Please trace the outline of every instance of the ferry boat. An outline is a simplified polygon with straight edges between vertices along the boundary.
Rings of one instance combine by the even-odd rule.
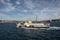
[[[18,22],[17,27],[20,28],[29,28],[33,29],[40,28],[49,28],[50,26],[49,25],[51,24],[47,23],[34,23],[31,21],[27,21],[29,22],[19,23]]]

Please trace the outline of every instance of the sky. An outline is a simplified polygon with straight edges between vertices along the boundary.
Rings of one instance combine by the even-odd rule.
[[[0,0],[0,20],[36,20],[36,16],[37,16],[37,20],[40,21],[41,20],[45,20],[58,19],[60,18],[60,0]]]

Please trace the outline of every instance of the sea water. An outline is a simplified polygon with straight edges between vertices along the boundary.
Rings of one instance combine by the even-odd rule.
[[[37,29],[38,30],[31,29],[33,30],[29,29],[25,29],[19,28],[16,27],[16,23],[0,23],[0,40],[60,40],[60,30],[43,30]],[[51,24],[51,26],[52,26],[52,25]]]

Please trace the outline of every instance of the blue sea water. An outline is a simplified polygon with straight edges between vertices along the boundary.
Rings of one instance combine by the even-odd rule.
[[[41,30],[39,29],[35,30],[27,29],[17,28],[15,23],[0,23],[0,40],[60,40],[60,30]],[[53,24],[53,23],[52,22],[52,24]],[[51,26],[52,26],[52,25],[51,24]]]
[[[53,22],[49,23],[52,25],[49,26],[55,26],[60,27],[60,22]]]

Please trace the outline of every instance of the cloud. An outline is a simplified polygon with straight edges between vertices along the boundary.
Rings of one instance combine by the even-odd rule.
[[[11,17],[16,20],[25,20],[23,21],[28,20],[35,20],[34,16],[33,15],[29,15],[17,13],[16,15],[12,15]]]
[[[19,20],[20,18],[15,17],[17,16],[12,15],[12,16],[2,13],[0,13],[0,20]]]
[[[17,0],[16,3],[17,5],[21,4],[19,0]]]
[[[0,9],[0,11],[7,12],[14,11],[16,8],[12,6],[8,6],[10,7],[6,7],[2,9]]]
[[[0,13],[0,19],[3,20],[7,20],[11,19],[11,17],[3,13]]]
[[[21,10],[24,12],[28,12],[28,10]]]
[[[24,1],[17,0],[13,2],[13,1],[10,0],[1,0],[2,4],[4,4],[4,8],[0,9],[0,12],[10,13],[14,15],[10,15],[8,14],[7,16],[6,14],[3,13],[0,13],[0,17],[3,17],[4,19],[6,18],[6,19],[10,19],[11,18],[11,19],[20,19],[21,18],[21,19],[30,20],[31,19],[31,20],[35,20],[35,17],[37,15],[38,16],[38,20],[48,20],[48,19],[55,19],[55,18],[60,18],[60,1],[58,0],[55,1],[56,0],[50,1],[50,0],[47,1],[44,1],[44,0],[43,1],[40,1],[40,0],[34,0],[33,2],[32,0],[23,0]],[[12,16],[10,17],[10,16]],[[4,18],[4,17],[6,17]],[[23,3],[24,2],[24,3]],[[21,4],[21,5],[20,4]],[[12,11],[12,12],[11,12]],[[8,17],[8,18],[7,18]]]
[[[24,5],[29,9],[34,9],[35,7],[32,1],[33,0],[24,0]]]
[[[5,2],[5,0],[1,0],[2,4],[4,4],[4,8],[0,9],[0,11],[5,11],[6,12],[13,11],[17,8],[14,6],[13,7],[13,3],[10,3],[10,0],[6,0]]]
[[[2,4],[7,5],[12,5],[10,2],[10,0],[1,0]]]
[[[0,12],[0,16],[7,16],[5,14],[1,13]]]
[[[60,18],[60,10],[59,12],[60,8],[55,8],[51,9],[49,8],[45,8],[41,10],[39,11],[41,12],[37,12],[38,18],[40,20],[45,20],[52,19],[56,19]]]
[[[36,15],[37,15],[37,18],[38,20],[51,20],[51,19],[59,19],[60,18],[60,7],[58,8],[57,6],[56,8],[50,8],[50,7],[43,8],[42,10],[24,10],[24,12],[26,12],[27,13],[27,15],[26,14],[19,14],[14,17],[20,16],[18,18],[24,19],[24,20],[35,20],[36,19]],[[28,11],[29,13],[27,13]],[[29,14],[29,13],[31,13]],[[23,10],[22,10],[23,11]],[[31,15],[30,15],[31,14]]]

